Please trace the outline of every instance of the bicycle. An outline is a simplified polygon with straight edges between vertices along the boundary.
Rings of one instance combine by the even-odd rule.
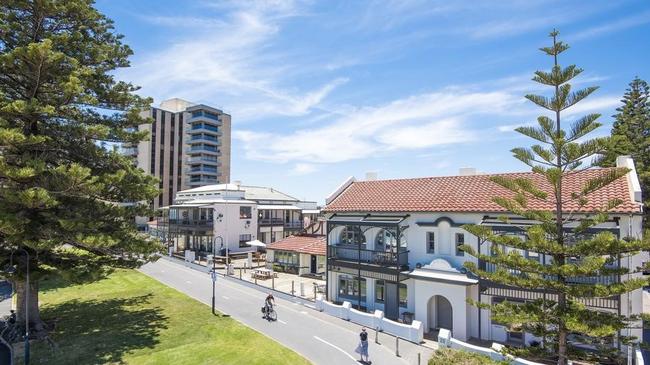
[[[277,313],[274,309],[272,305],[270,306],[263,306],[261,309],[264,316],[263,318],[268,320],[269,321],[276,321],[277,319]]]

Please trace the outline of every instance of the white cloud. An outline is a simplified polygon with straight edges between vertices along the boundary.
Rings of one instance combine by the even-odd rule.
[[[317,165],[306,163],[298,163],[294,165],[294,166],[290,171],[291,176],[292,175],[306,175],[317,171],[318,170],[316,166]]]
[[[636,15],[619,19],[606,24],[584,30],[570,37],[571,40],[578,40],[595,37],[602,34],[615,32],[645,24],[650,23],[650,12],[646,11]]]
[[[464,92],[457,88],[449,88],[439,92],[417,95],[393,101],[380,106],[359,108],[349,114],[337,117],[329,125],[318,128],[306,128],[290,133],[260,133],[252,131],[237,131],[232,136],[242,142],[248,158],[258,160],[280,162],[332,163],[364,158],[390,151],[419,149],[471,141],[477,138],[476,133],[468,127],[466,121],[471,117],[477,115],[504,115],[509,113],[510,109],[520,104],[520,97],[502,92]]]
[[[175,17],[148,15],[144,20],[160,26],[193,28],[191,32],[171,42],[165,50],[134,59],[132,67],[123,71],[120,76],[142,86],[144,94],[151,95],[158,101],[174,96],[218,106],[227,104],[226,111],[236,115],[238,121],[250,118],[268,117],[272,115],[305,115],[315,108],[337,87],[347,82],[346,78],[335,78],[311,90],[286,89],[280,86],[297,68],[289,54],[272,47],[274,40],[280,33],[286,19],[302,15],[300,5],[290,1],[254,2],[207,2],[203,4],[220,10],[220,17]]]

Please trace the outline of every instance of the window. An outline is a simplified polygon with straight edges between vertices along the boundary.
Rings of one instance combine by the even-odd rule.
[[[427,253],[435,253],[435,233],[433,232],[427,232],[427,238],[426,236],[427,246]]]
[[[298,261],[298,254],[294,252],[284,251],[275,251],[274,254],[274,263],[287,266],[298,266],[299,262]]]
[[[465,235],[462,233],[456,233],[455,236],[456,252],[456,256],[464,256],[464,252],[460,246],[464,245],[465,241]]]
[[[376,280],[375,287],[375,302],[379,303],[383,303],[385,300],[385,284],[384,280]]]
[[[530,251],[526,251],[526,256],[528,259],[533,260],[537,262],[540,262],[540,257],[539,253]]]
[[[392,247],[396,247],[396,240],[394,232],[384,229],[382,229],[377,235],[375,242],[376,250],[384,250],[389,251]]]
[[[360,228],[355,226],[346,226],[343,230],[340,237],[340,242],[344,244],[365,244],[366,240],[364,235]]]
[[[241,248],[246,247],[250,247],[245,243],[251,241],[251,234],[240,234],[239,239],[239,247]]]
[[[399,284],[399,306],[404,308],[407,307],[408,301],[408,292],[407,285],[405,284]]]
[[[240,206],[240,219],[251,219],[252,217],[252,208],[249,206]]]
[[[359,287],[359,282],[358,278],[354,278],[345,276],[339,276],[339,297],[354,300],[358,300],[359,294],[361,294],[361,300],[364,301],[366,300],[366,278],[361,278]]]

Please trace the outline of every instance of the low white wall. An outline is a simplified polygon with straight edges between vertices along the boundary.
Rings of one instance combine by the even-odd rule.
[[[377,329],[384,332],[415,343],[420,343],[423,339],[423,324],[419,321],[414,321],[409,325],[396,322],[386,319],[382,311],[376,309],[374,313],[366,313],[351,308],[350,302],[345,302],[341,305],[333,304],[324,300],[322,295],[318,295],[315,303],[316,309],[338,318],[344,319],[373,329]]]

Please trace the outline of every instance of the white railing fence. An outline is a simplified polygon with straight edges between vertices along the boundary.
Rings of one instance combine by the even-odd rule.
[[[317,310],[326,313],[335,317],[350,321],[370,328],[375,329],[415,343],[421,343],[423,339],[423,327],[420,321],[414,321],[410,324],[399,323],[385,318],[383,311],[377,310],[373,313],[368,313],[356,310],[351,307],[351,303],[346,301],[340,305],[334,304],[323,299],[322,295],[318,295],[315,303]]]

